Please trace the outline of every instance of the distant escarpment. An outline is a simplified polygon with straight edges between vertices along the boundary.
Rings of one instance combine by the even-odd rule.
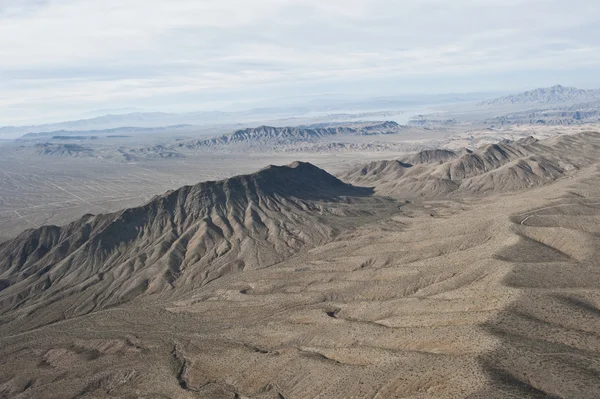
[[[398,133],[402,127],[395,122],[388,121],[377,123],[354,123],[337,126],[311,126],[283,127],[261,126],[254,128],[249,128],[236,131],[233,133],[210,138],[179,143],[179,147],[191,149],[238,144],[269,144],[273,145],[290,144],[317,140],[324,137],[350,135],[378,135]]]

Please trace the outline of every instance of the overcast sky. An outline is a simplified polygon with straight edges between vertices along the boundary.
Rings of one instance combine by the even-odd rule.
[[[600,4],[595,0],[211,0],[0,0],[0,125],[28,123],[80,115],[90,111],[118,109],[161,110],[171,112],[227,108],[232,105],[251,108],[255,99],[342,93],[367,96],[527,89],[559,83],[587,88],[600,87],[597,71],[600,64]]]

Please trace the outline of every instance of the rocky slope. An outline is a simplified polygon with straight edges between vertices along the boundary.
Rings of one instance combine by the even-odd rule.
[[[392,201],[370,196],[372,191],[349,186],[311,165],[298,163],[285,167],[269,167],[255,174],[188,187],[157,197],[144,206],[109,215],[89,216],[63,228],[48,226],[0,245],[0,396],[9,398],[120,397],[232,399],[369,398],[596,398],[600,388],[600,309],[600,282],[598,264],[600,252],[600,133],[588,133],[539,141],[532,139],[500,143],[461,153],[427,152],[408,158],[422,163],[382,162],[365,169],[361,176],[376,183],[384,174],[402,182],[404,188],[421,179],[431,188],[444,186],[451,192],[484,178],[491,195],[466,197],[436,196],[433,201]],[[519,178],[534,188],[507,194]],[[536,186],[533,176],[546,176],[552,184]],[[552,180],[557,164],[568,179]]]
[[[159,398],[253,399],[356,398],[482,399],[527,398],[595,398],[600,390],[599,315],[600,281],[597,262],[600,250],[600,170],[596,164],[569,178],[521,192],[466,199],[396,202],[404,211],[341,233],[333,240],[268,267],[227,274],[190,292],[179,286],[162,294],[138,296],[134,301],[71,318],[71,313],[84,300],[51,304],[25,318],[0,323],[0,396],[10,398],[136,397]],[[32,329],[47,313],[65,315],[64,320]],[[86,296],[109,296],[104,286],[93,285],[83,291]],[[564,150],[574,149],[582,143],[577,140],[564,143]],[[356,204],[371,211],[373,203]]]
[[[595,161],[600,149],[600,133],[590,132],[539,141],[533,138],[522,139],[514,142],[506,141],[496,144],[484,146],[473,151],[467,150],[460,156],[452,152],[422,152],[398,161],[377,161],[357,168],[341,176],[343,180],[357,185],[372,186],[380,193],[389,195],[414,197],[418,196],[433,197],[449,193],[470,194],[511,191],[549,183]]]
[[[442,163],[460,156],[460,154],[456,152],[448,150],[442,149],[435,149],[431,150],[424,150],[406,157],[402,158],[401,162],[408,164],[414,165],[432,163]]]
[[[69,307],[62,317],[71,317],[130,301],[139,296],[165,293],[176,289],[180,293],[203,285],[229,273],[266,267],[286,259],[301,248],[324,243],[336,235],[339,226],[371,213],[348,206],[355,201],[370,201],[374,211],[383,200],[367,198],[371,190],[347,185],[318,168],[306,163],[295,163],[284,167],[271,166],[251,175],[240,176],[217,182],[207,182],[181,188],[158,197],[143,206],[110,214],[88,215],[66,226],[47,226],[25,232],[13,240],[0,244],[0,313],[12,317],[42,313],[50,316],[52,307]]]

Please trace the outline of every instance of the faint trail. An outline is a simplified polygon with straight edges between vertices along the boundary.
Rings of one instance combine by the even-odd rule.
[[[118,311],[127,311],[127,309],[117,307],[113,308],[105,309],[64,320],[60,320],[24,331],[15,334],[3,336],[0,336],[0,342],[3,341],[38,332],[46,328],[54,327],[70,322],[74,320],[79,320],[91,317],[102,313],[106,313]],[[84,328],[79,328],[80,330],[84,330]]]
[[[76,198],[82,202],[93,207],[103,210],[101,211],[110,212],[109,210],[105,208],[91,203],[77,195],[52,182],[46,182],[49,184],[59,189]]]
[[[35,209],[42,208],[42,209],[51,206],[65,204],[74,203],[74,201],[70,200],[68,201],[63,201],[50,203],[42,205],[36,205],[28,207],[19,208],[13,209],[9,209],[0,211],[0,214],[5,213],[9,213],[17,211],[22,211]]]
[[[83,203],[103,209],[103,208],[99,207],[88,202],[88,201],[73,193],[56,184],[51,182],[46,179],[43,179],[41,176],[34,173],[17,174],[16,172],[7,172],[5,173],[15,174],[23,176],[27,175],[32,176],[45,183],[51,185],[68,194],[83,202]],[[41,169],[40,167],[37,168]]]
[[[24,219],[24,220],[35,228],[39,227],[38,226],[29,220],[29,219],[22,215],[16,210],[14,210],[14,213],[16,213],[20,219]]]
[[[65,201],[50,203],[43,205],[37,205],[33,206],[14,209],[2,210],[0,214],[9,213],[28,210],[37,209],[37,212],[41,212],[44,208],[56,205],[71,204],[75,202],[71,200],[67,200],[69,201]],[[113,202],[129,200],[138,198],[145,199],[146,197],[138,195],[139,196],[131,196],[115,198],[116,197],[112,197],[102,202]],[[58,208],[59,209],[63,209],[67,206]]]
[[[594,203],[584,203],[566,204],[562,204],[538,209],[534,212],[525,217],[520,223],[521,225],[525,225],[525,222],[531,218],[531,217],[535,216],[541,211],[557,208],[561,207],[578,206],[596,205],[600,205],[600,202],[596,202]]]

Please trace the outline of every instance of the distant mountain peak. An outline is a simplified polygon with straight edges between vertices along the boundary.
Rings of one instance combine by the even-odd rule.
[[[529,105],[527,104],[535,105],[544,104],[549,105],[570,104],[574,104],[594,101],[600,99],[600,92],[596,90],[587,90],[564,86],[559,84],[545,88],[539,88],[518,94],[501,97],[479,103],[480,106],[503,106],[516,104]]]

